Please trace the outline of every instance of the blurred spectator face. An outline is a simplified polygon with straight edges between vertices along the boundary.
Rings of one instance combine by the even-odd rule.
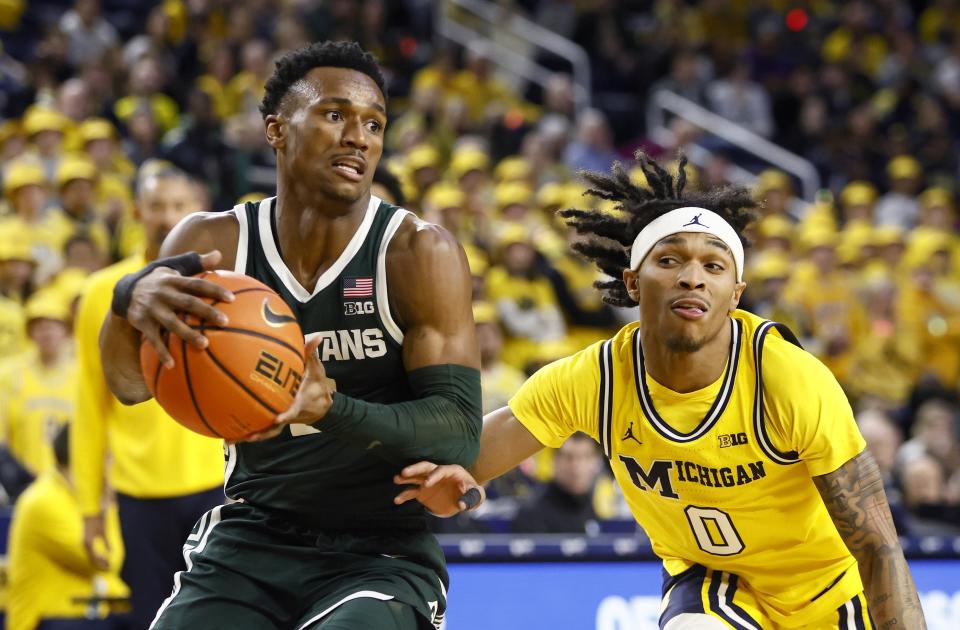
[[[536,253],[533,247],[526,243],[511,243],[504,248],[503,258],[504,266],[511,275],[525,275],[531,272],[536,256]]]
[[[207,126],[215,124],[217,119],[212,100],[209,94],[200,89],[194,89],[190,91],[188,106],[189,113],[195,124],[199,126]]]
[[[849,204],[843,207],[843,218],[845,223],[848,223],[852,221],[866,221],[872,223],[873,215],[873,203],[869,204]]]
[[[86,152],[89,158],[99,167],[104,168],[109,167],[114,155],[114,143],[112,139],[97,139],[89,141],[85,146]]]
[[[142,109],[131,116],[128,125],[128,131],[131,138],[137,143],[143,145],[153,145],[157,140],[159,131],[152,114],[148,109]]]
[[[578,127],[578,140],[582,143],[591,147],[602,149],[607,148],[611,142],[609,129],[603,114],[596,110],[587,110],[581,116]]]
[[[458,184],[465,194],[471,194],[483,188],[487,181],[487,175],[481,170],[477,169],[473,169],[463,174],[458,180]]]
[[[11,201],[14,211],[17,215],[26,219],[32,219],[38,217],[46,203],[47,197],[47,192],[44,187],[37,185],[27,185],[18,188],[12,193]]]
[[[58,108],[60,112],[74,121],[81,121],[92,115],[92,109],[89,89],[85,81],[79,78],[71,78],[63,83],[58,94]]]
[[[100,14],[100,5],[99,0],[77,0],[74,6],[74,10],[85,24],[85,25],[90,26],[95,23]]]
[[[921,177],[902,177],[891,180],[891,189],[896,192],[909,196],[915,196],[921,188]]]
[[[70,240],[66,245],[64,251],[64,266],[70,268],[83,269],[91,273],[95,272],[104,266],[104,257],[91,238],[76,238]]]
[[[784,214],[786,211],[786,207],[788,196],[786,192],[780,189],[773,188],[767,191],[764,197],[764,214]]]
[[[922,211],[921,222],[924,225],[947,231],[953,230],[956,222],[956,216],[950,205],[946,204],[939,204],[929,206]]]
[[[296,14],[292,12],[287,12],[279,17],[274,28],[274,40],[276,41],[278,50],[293,50],[309,44],[310,40],[303,24]]]
[[[233,55],[229,46],[220,46],[215,51],[208,65],[208,72],[221,83],[226,83],[232,78],[235,73]]]
[[[384,27],[386,17],[384,3],[380,0],[364,0],[361,11],[361,18],[364,28],[372,32],[380,32]]]
[[[573,87],[571,79],[568,74],[560,73],[555,73],[550,76],[546,86],[544,99],[545,103],[545,108],[549,111],[561,114],[567,116],[571,116],[574,110],[573,93]]]
[[[683,85],[691,84],[697,82],[698,65],[696,55],[690,52],[683,52],[675,55],[671,68],[671,76],[674,81]]]
[[[44,158],[52,158],[57,156],[60,152],[63,139],[63,134],[55,130],[43,130],[33,135],[32,140],[35,147],[39,155]]]
[[[808,253],[808,257],[813,263],[821,274],[826,274],[834,270],[836,266],[836,253],[835,248],[828,246],[821,246],[810,249]]]
[[[145,29],[146,33],[155,41],[161,43],[166,40],[168,28],[168,18],[162,6],[157,6],[149,13]]]
[[[526,218],[530,207],[525,204],[515,203],[505,206],[502,210],[502,217],[504,220],[516,222],[523,222]]]
[[[882,412],[875,410],[870,410],[860,414],[857,419],[858,425],[870,451],[877,463],[882,475],[887,476],[892,474],[896,461],[896,453],[902,441],[898,430],[888,417]]]
[[[243,70],[251,73],[259,77],[267,76],[270,72],[270,64],[271,48],[269,44],[262,40],[253,40],[244,45],[241,56]]]
[[[61,187],[60,194],[61,206],[67,213],[76,218],[81,218],[87,213],[93,204],[95,192],[94,182],[84,179],[75,179],[66,183]]]
[[[237,42],[249,41],[255,34],[255,18],[253,10],[243,3],[231,3],[230,7],[228,23],[229,27],[228,39]]]
[[[502,334],[499,325],[495,323],[482,323],[476,325],[476,330],[479,343],[481,360],[483,366],[494,365],[499,359],[502,348],[503,342]]]
[[[48,360],[55,359],[63,352],[69,337],[69,330],[67,325],[62,321],[51,319],[42,318],[30,321],[28,328],[28,333],[31,339],[36,345],[38,352],[43,359]]]
[[[810,136],[818,136],[824,133],[828,120],[826,103],[821,98],[812,96],[805,99],[802,105],[800,115],[800,125],[805,135]]]
[[[136,204],[136,216],[143,224],[147,240],[151,247],[158,249],[167,235],[179,221],[190,214],[201,210],[203,206],[196,184],[181,176],[153,176],[141,183]]]
[[[418,190],[425,191],[428,189],[440,180],[440,172],[438,168],[432,166],[428,166],[414,170],[413,177],[414,183]]]
[[[0,261],[0,289],[5,294],[10,295],[23,296],[25,289],[33,274],[34,266],[31,261],[19,260],[8,260],[6,261]]]
[[[131,71],[130,78],[130,92],[135,95],[139,95],[144,96],[153,94],[161,90],[163,85],[163,76],[162,71],[158,63],[153,58],[143,58],[136,63]]]
[[[904,464],[901,475],[905,504],[911,508],[925,504],[934,504],[941,503],[944,498],[945,490],[943,470],[937,461],[929,457],[920,457]]]
[[[778,303],[788,283],[788,279],[784,277],[779,278],[770,278],[763,280],[760,284],[761,299],[766,302],[771,303]]]
[[[576,496],[584,496],[591,492],[600,469],[600,460],[596,445],[588,436],[572,436],[555,452],[554,463],[554,480],[556,484],[570,494]]]
[[[944,459],[954,450],[956,443],[956,411],[954,407],[943,402],[934,400],[926,402],[918,409],[916,424],[913,431],[913,435],[922,441],[928,453],[940,459]]]

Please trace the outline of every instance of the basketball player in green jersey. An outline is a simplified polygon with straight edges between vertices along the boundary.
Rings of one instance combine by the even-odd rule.
[[[282,295],[296,315],[307,340],[307,368],[292,407],[257,441],[226,445],[226,495],[235,501],[206,513],[184,545],[185,569],[172,577],[173,592],[158,612],[152,627],[165,630],[210,627],[264,629],[404,629],[439,627],[444,613],[447,574],[441,549],[426,529],[422,506],[393,504],[392,475],[404,464],[424,459],[470,465],[478,453],[481,422],[479,359],[471,311],[471,280],[464,253],[452,235],[370,195],[371,182],[382,151],[386,112],[383,78],[374,58],[354,43],[322,43],[297,50],[279,60],[262,102],[266,136],[277,155],[277,196],[225,212],[191,215],[167,237],[158,263],[122,280],[101,333],[106,379],[119,399],[132,404],[150,398],[140,370],[138,352],[141,335],[154,345],[165,363],[172,364],[160,334],[164,330],[201,349],[207,341],[177,318],[177,312],[193,313],[215,326],[230,326],[221,313],[198,298],[205,296],[230,301],[230,293],[204,280],[185,277],[204,269],[231,269],[255,277]]]

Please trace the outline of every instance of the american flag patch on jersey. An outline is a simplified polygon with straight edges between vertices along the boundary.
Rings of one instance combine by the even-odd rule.
[[[359,298],[372,297],[373,293],[373,279],[368,276],[363,278],[343,278],[343,289],[342,294],[344,298]]]

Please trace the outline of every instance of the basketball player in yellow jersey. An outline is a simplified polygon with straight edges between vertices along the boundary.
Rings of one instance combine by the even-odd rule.
[[[697,197],[680,197],[686,180],[682,165],[677,181],[643,154],[638,156],[651,189],[636,188],[618,164],[612,178],[588,173],[594,195],[619,202],[620,217],[570,209],[561,213],[586,239],[573,246],[615,280],[598,283],[610,304],[639,307],[640,318],[615,336],[539,370],[502,409],[486,416],[479,459],[471,470],[422,462],[405,469],[394,481],[411,486],[397,497],[397,503],[417,498],[436,514],[449,514],[465,507],[461,494],[506,471],[545,446],[556,447],[578,430],[599,441],[636,519],[643,526],[664,566],[663,601],[660,627],[666,630],[807,628],[812,629],[925,628],[918,597],[893,526],[877,466],[865,446],[842,390],[824,365],[797,346],[788,329],[736,309],[743,290],[743,231],[751,218],[749,193],[729,188]]]

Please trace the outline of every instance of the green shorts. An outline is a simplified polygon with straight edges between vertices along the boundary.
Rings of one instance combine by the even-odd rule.
[[[427,630],[440,627],[446,607],[447,574],[441,549],[429,531],[417,532],[355,534],[318,532],[297,525],[284,518],[243,503],[220,506],[203,515],[184,545],[185,570],[175,574],[173,591],[160,608],[150,629],[179,630],[186,628],[229,628],[239,630],[342,630],[374,628],[388,630]]]

